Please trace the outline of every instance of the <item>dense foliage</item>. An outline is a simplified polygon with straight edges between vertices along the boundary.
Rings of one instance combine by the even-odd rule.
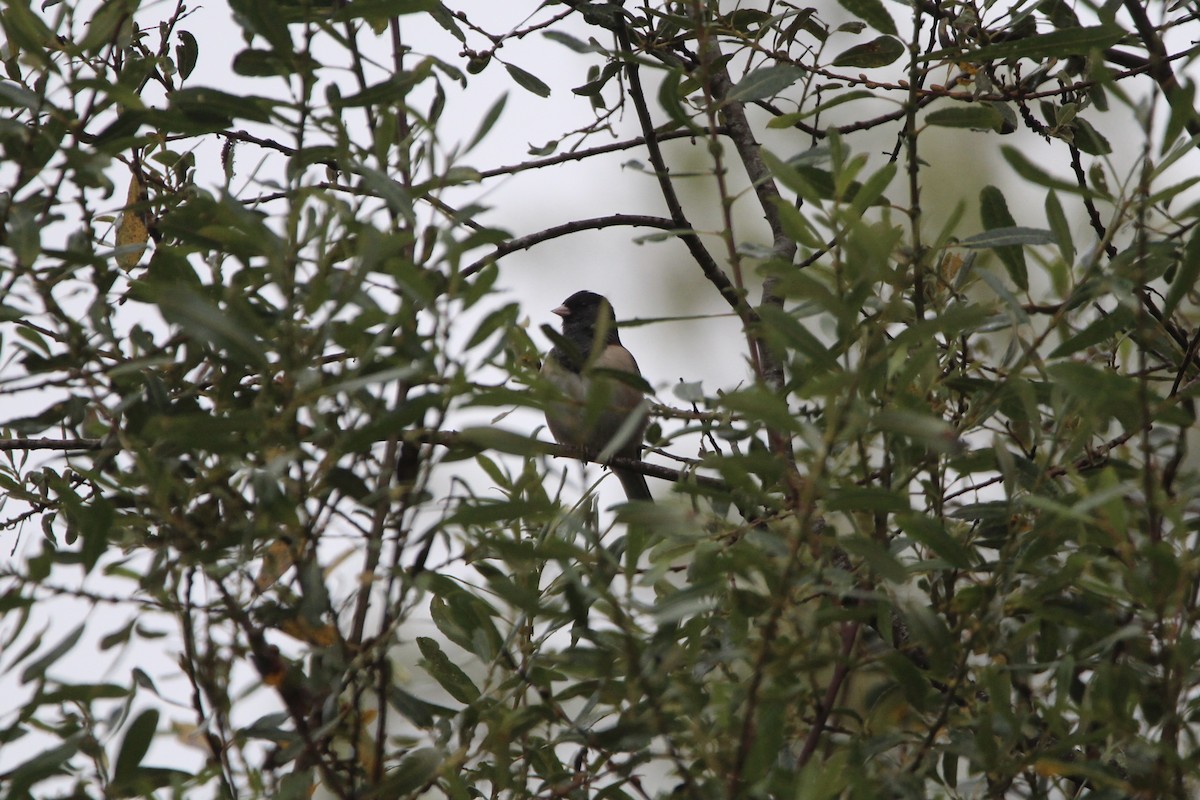
[[[1195,791],[1197,765],[1200,464],[1190,450],[1200,361],[1194,83],[1195,10],[1187,4],[842,0],[829,4],[567,0],[540,4],[399,0],[229,0],[233,30],[195,29],[185,3],[4,3],[0,236],[4,532],[0,792],[6,797],[402,797],[406,796],[588,798],[1181,797]],[[691,287],[719,298],[739,322],[744,379],[731,385],[680,384],[649,430],[657,503],[608,507],[560,476],[563,449],[535,439],[536,413],[552,395],[536,372],[547,339],[524,322],[531,311],[497,290],[509,256],[544,242],[598,230],[691,260]],[[491,186],[521,173],[545,175],[616,152],[629,166],[610,178],[653,184],[657,216],[604,208],[547,229],[499,230],[487,202]],[[516,163],[478,163],[480,142],[525,138],[524,120],[475,87],[501,78],[519,96],[589,115]],[[536,48],[564,48],[581,67],[565,97],[537,67]],[[196,67],[232,34],[241,41],[228,76]],[[945,178],[957,136],[975,150],[976,173]],[[693,221],[703,203],[716,204],[716,228]]]

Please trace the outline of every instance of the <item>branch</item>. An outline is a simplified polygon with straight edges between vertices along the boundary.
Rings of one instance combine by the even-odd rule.
[[[587,230],[598,230],[609,227],[620,226],[650,227],[675,231],[681,236],[689,234],[694,235],[693,231],[679,229],[673,220],[661,217],[625,214],[615,214],[610,216],[573,221],[535,233],[512,239],[497,246],[493,252],[469,265],[461,273],[463,277],[470,277],[486,266],[509,254],[555,238]]]
[[[453,431],[425,430],[409,431],[403,438],[407,441],[440,445],[450,448],[461,447],[474,447],[481,450],[489,449],[516,455],[526,455],[535,454],[576,459],[588,463],[594,463],[633,471],[649,477],[676,483],[692,483],[707,490],[729,492],[730,488],[722,480],[697,474],[686,470],[680,470],[649,463],[636,458],[615,456],[606,461],[600,461],[591,454],[570,446],[547,442],[517,433],[489,427],[475,430]]]
[[[647,144],[647,137],[636,137],[631,139],[606,145],[602,145],[508,166],[478,172],[480,180],[498,177],[506,177],[523,171],[575,161],[579,161],[598,155],[637,148]],[[697,132],[690,130],[678,130],[674,131],[653,131],[653,139],[659,142],[682,138],[696,138]],[[726,133],[722,128],[712,132],[718,134]]]
[[[715,41],[705,45],[708,63],[719,65],[710,75],[710,84],[713,100],[719,104],[720,113],[759,202],[772,236],[775,257],[784,264],[794,263],[798,245],[785,231],[779,211],[779,203],[785,202],[761,154],[761,148],[748,121],[743,102],[726,102],[733,83],[721,57],[719,46]],[[802,483],[796,463],[790,435],[773,427],[767,429],[771,449],[787,466],[787,489],[790,501],[794,507],[802,493]],[[785,384],[783,358],[768,346],[756,329],[751,328],[746,331],[752,337],[764,381],[773,391],[780,392]],[[763,281],[760,305],[783,308],[783,297],[778,291],[779,276],[769,274]]]
[[[1125,0],[1122,4],[1130,15],[1140,38],[1148,53],[1148,73],[1168,98],[1180,87],[1170,63],[1171,58],[1149,17],[1141,0]],[[1200,124],[1196,120],[1194,114],[1189,114],[1184,125],[1191,136],[1200,135]]]
[[[625,70],[631,99],[644,134],[648,155],[659,183],[661,192],[675,226],[681,230],[692,231],[693,227],[685,215],[674,187],[656,135],[640,78],[639,65],[632,51],[628,31],[622,18],[616,30],[623,56],[626,61]],[[748,328],[757,322],[757,315],[742,294],[737,289],[704,246],[695,232],[680,236],[708,280],[713,284],[742,320],[743,326]]]
[[[0,439],[0,451],[22,451],[45,450],[70,451],[92,451],[99,450],[104,444],[103,439],[95,438],[61,439],[41,438],[36,439],[20,438],[11,438],[9,439]]]

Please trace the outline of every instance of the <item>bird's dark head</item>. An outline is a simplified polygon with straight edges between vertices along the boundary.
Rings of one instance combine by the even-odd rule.
[[[582,290],[571,295],[558,307],[552,311],[563,318],[566,323],[582,319],[595,320],[599,316],[601,308],[607,308],[611,315],[611,305],[605,297],[590,291]]]
[[[562,328],[564,336],[578,348],[580,353],[585,359],[591,353],[593,342],[620,343],[615,323],[615,316],[611,305],[605,297],[591,291],[583,290],[573,294],[551,312],[563,318]]]

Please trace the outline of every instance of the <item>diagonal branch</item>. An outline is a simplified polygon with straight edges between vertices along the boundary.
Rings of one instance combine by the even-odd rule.
[[[526,250],[534,245],[560,237],[588,230],[598,230],[609,227],[620,226],[649,227],[678,232],[679,236],[695,235],[690,229],[684,230],[678,229],[674,220],[660,217],[626,214],[615,214],[610,216],[578,220],[566,223],[507,241],[497,246],[493,252],[469,265],[461,273],[463,277],[473,276],[486,266],[516,251]]]

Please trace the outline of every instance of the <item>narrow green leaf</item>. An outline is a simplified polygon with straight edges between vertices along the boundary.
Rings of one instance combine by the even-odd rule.
[[[56,39],[55,33],[48,27],[40,16],[31,9],[30,0],[23,0],[19,2],[6,2],[0,15],[0,23],[6,36],[6,58],[14,58],[20,56],[36,62],[39,67],[51,72],[57,71],[47,54],[47,50]],[[54,51],[59,50],[58,46],[54,44]]]
[[[354,2],[346,3],[331,15],[331,19],[336,22],[354,19],[363,19],[369,22],[385,21],[395,17],[413,13],[424,13],[433,12],[441,8],[441,3],[437,0],[354,0]]]
[[[831,511],[840,511],[870,513],[894,513],[911,511],[909,499],[899,492],[876,487],[862,486],[864,487],[849,486],[830,491],[826,498],[825,507]]]
[[[164,287],[156,299],[156,303],[166,323],[178,325],[192,337],[227,350],[253,366],[263,367],[269,362],[262,342],[227,310],[220,309],[196,291],[182,286]]]
[[[953,426],[940,417],[931,414],[903,408],[891,408],[880,411],[874,419],[879,430],[899,435],[939,452],[951,452],[961,448],[961,443]]]
[[[808,221],[794,203],[781,197],[774,197],[773,201],[776,206],[784,232],[794,241],[806,247],[816,250],[824,247],[824,243]]]
[[[281,54],[290,54],[294,48],[287,24],[287,20],[278,0],[229,0],[230,9],[236,22],[244,31],[262,38],[269,44],[271,49]],[[354,3],[356,8],[360,5],[369,6],[372,2]],[[253,37],[247,37],[246,42],[250,43]]]
[[[21,683],[27,683],[36,679],[41,680],[45,675],[46,670],[60,658],[73,648],[80,638],[84,630],[86,623],[81,623],[57,644],[44,654],[26,667],[21,676]]]
[[[964,247],[975,249],[995,249],[1023,245],[1038,245],[1055,244],[1057,240],[1051,231],[1017,226],[1011,227],[1001,227],[985,231],[962,239],[959,244]]]
[[[224,120],[243,119],[265,123],[270,121],[270,108],[276,102],[257,97],[241,96],[209,87],[196,87],[176,90],[169,95],[171,107],[181,112],[191,119],[207,123]]]
[[[980,214],[984,228],[991,233],[999,229],[1017,229],[1015,221],[1009,212],[1005,198],[998,188],[988,185],[980,192]],[[1019,290],[1028,291],[1028,276],[1024,253],[1019,243],[1010,245],[998,244],[985,245],[995,250],[1007,269],[1011,278]],[[1001,241],[1011,235],[1011,231],[1003,231],[999,235]],[[1053,237],[1046,231],[1047,243],[1053,243]]]
[[[469,152],[486,136],[500,117],[506,104],[508,95],[506,91],[492,104],[484,116],[478,128],[466,146],[464,152]]]
[[[726,102],[749,102],[773,97],[800,79],[806,72],[799,67],[789,64],[777,64],[753,70],[738,82],[727,95]]]
[[[799,430],[799,423],[789,408],[786,399],[775,393],[759,387],[752,387],[730,392],[721,397],[721,406],[745,415],[752,421],[783,430]]]
[[[134,777],[152,742],[157,729],[159,713],[156,709],[146,709],[128,727],[117,759],[114,774],[114,782],[118,784],[126,784]]]
[[[536,76],[523,69],[512,64],[506,63],[505,67],[509,74],[518,85],[536,95],[544,98],[550,96],[551,90],[549,86]]]
[[[1020,177],[1042,186],[1071,194],[1089,196],[1093,193],[1085,187],[1081,187],[1075,183],[1052,176],[1027,157],[1021,149],[1007,145],[1001,148],[1001,152],[1004,158]]]
[[[840,67],[875,68],[886,66],[896,61],[905,53],[906,48],[899,40],[889,36],[881,36],[869,42],[854,46],[837,55],[833,62],[833,66]]]
[[[192,73],[198,61],[199,49],[197,41],[193,34],[185,30],[180,30],[179,35],[180,42],[176,47],[176,67],[181,78],[186,80]]]
[[[1119,306],[1111,312],[1103,315],[1075,335],[1070,337],[1055,349],[1048,357],[1052,359],[1064,357],[1128,331],[1135,323],[1132,311],[1123,306]]]
[[[933,111],[925,116],[925,123],[932,125],[954,128],[966,128],[970,129],[1000,131],[1004,123],[1003,115],[993,106],[981,104],[958,105]]]
[[[894,20],[884,5],[880,0],[838,0],[839,4],[852,15],[866,22],[873,28],[881,33],[896,36],[897,32]]]
[[[404,797],[414,793],[423,788],[433,779],[444,760],[444,754],[436,748],[426,747],[414,750],[405,755],[395,769],[386,774],[381,785],[372,790],[371,797]]]
[[[876,97],[875,93],[868,90],[841,91],[833,98],[814,107],[803,111],[780,115],[768,121],[767,127],[773,129],[790,127],[803,120],[823,113],[839,105],[863,99],[872,99]]]
[[[120,28],[124,26],[128,31],[132,26],[132,11],[138,5],[130,0],[109,0],[92,16],[85,34],[79,44],[80,48],[91,55],[97,53],[104,47],[115,42]]]
[[[18,107],[35,110],[47,103],[39,95],[15,83],[8,81],[0,81],[0,106],[9,107]]]
[[[897,517],[897,522],[905,534],[930,550],[953,567],[960,569],[969,569],[973,562],[970,551],[948,533],[943,522],[935,518],[919,514],[904,514]]]
[[[597,45],[589,42],[585,42],[565,32],[556,30],[549,30],[541,32],[543,36],[548,39],[564,46],[570,49],[574,52],[582,54],[598,52],[603,52],[603,48],[601,48]]]
[[[30,798],[38,796],[29,791],[35,785],[50,777],[67,774],[67,763],[79,752],[86,733],[82,730],[66,738],[61,744],[42,752],[13,769],[6,771],[5,776],[6,780],[5,784],[6,796],[12,798]]]
[[[448,657],[435,640],[427,637],[418,637],[417,642],[425,661],[425,670],[456,700],[465,704],[469,704],[479,699],[481,693],[469,676]]]
[[[876,203],[890,184],[898,170],[895,162],[889,162],[874,173],[861,185],[853,184],[849,193],[851,216],[860,217],[866,211],[867,207]]]
[[[805,369],[815,369],[818,373],[838,368],[837,355],[827,344],[819,339],[798,319],[781,308],[772,304],[765,304],[759,308],[759,313],[768,334],[807,357],[810,365]],[[806,372],[806,378],[812,375]]]
[[[1073,122],[1074,132],[1074,141],[1079,150],[1090,155],[1106,155],[1112,153],[1112,148],[1108,140],[1085,119],[1077,116]]]
[[[664,75],[659,87],[658,96],[658,103],[673,121],[683,126],[694,127],[691,117],[692,113],[683,105],[684,93],[682,89],[683,73],[677,70],[673,70]]]
[[[1116,25],[1110,23],[1097,26],[1065,29],[986,46],[974,51],[962,53],[957,49],[944,49],[918,57],[921,61],[951,59],[959,61],[968,60],[975,62],[1025,57],[1030,59],[1059,58],[1075,55],[1084,55],[1093,50],[1106,48],[1114,44],[1125,35],[1125,31]]]
[[[691,586],[662,596],[655,602],[651,614],[658,625],[675,624],[713,610],[717,607],[718,598],[714,596],[712,588],[708,586]]]
[[[498,615],[497,610],[482,598],[470,594],[451,581],[439,587],[439,594],[433,597],[430,603],[430,615],[437,628],[449,639],[463,649],[477,656],[482,662],[487,663],[494,659],[503,646],[503,640],[493,621]],[[514,503],[514,512],[519,513],[518,503]]]
[[[92,570],[100,558],[108,549],[109,535],[116,515],[112,502],[102,496],[98,496],[80,505],[72,516],[77,518],[74,522],[79,525],[83,540],[82,549],[82,565],[86,573]]]
[[[1052,190],[1046,194],[1045,207],[1048,221],[1056,243],[1065,263],[1070,266],[1074,263],[1075,255],[1075,250],[1069,224],[1056,193]]]
[[[470,427],[462,430],[459,436],[459,441],[465,445],[507,453],[514,455],[537,455],[545,452],[545,446],[526,435],[494,427]]]
[[[888,551],[887,547],[877,541],[858,535],[843,538],[839,538],[839,544],[851,555],[862,559],[871,570],[881,578],[892,583],[901,584],[907,582],[908,576],[906,568]]]
[[[1177,268],[1173,276],[1166,294],[1163,311],[1163,318],[1168,320],[1187,293],[1195,289],[1200,270],[1200,228],[1194,228],[1184,248]]]

